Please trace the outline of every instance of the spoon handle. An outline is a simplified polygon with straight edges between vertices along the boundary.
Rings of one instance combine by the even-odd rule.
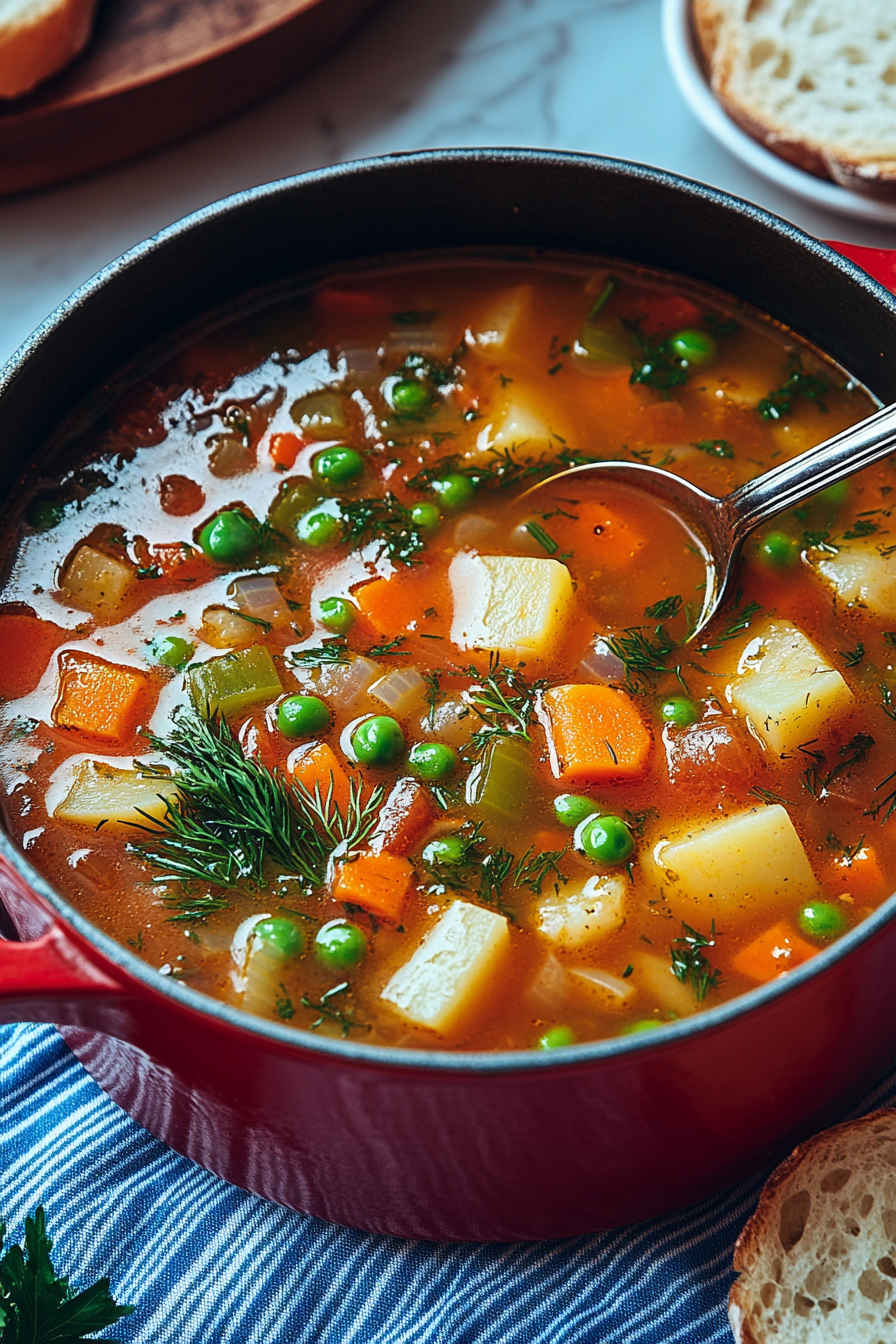
[[[892,405],[743,485],[729,495],[724,502],[733,541],[739,543],[758,526],[817,493],[896,451],[896,405]]]

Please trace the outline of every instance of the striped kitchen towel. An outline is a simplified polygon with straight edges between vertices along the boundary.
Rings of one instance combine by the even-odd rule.
[[[153,1138],[104,1095],[50,1026],[20,1025],[0,1029],[0,1213],[15,1240],[21,1236],[24,1216],[41,1202],[46,1208],[57,1268],[80,1286],[108,1274],[117,1301],[137,1304],[136,1312],[105,1332],[116,1338],[150,1344],[501,1344],[700,1344],[731,1339],[725,1312],[733,1244],[758,1197],[762,1176],[673,1216],[608,1233],[553,1242],[512,1245],[447,1245],[399,1240],[335,1227],[241,1191],[194,1165]],[[855,1115],[896,1099],[896,1072],[863,1100]]]

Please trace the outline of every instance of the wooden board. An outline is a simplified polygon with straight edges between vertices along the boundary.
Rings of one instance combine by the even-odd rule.
[[[336,45],[377,0],[102,0],[92,41],[77,62],[28,96],[0,104],[0,196],[59,182],[157,148],[207,126],[251,104],[309,68]]]

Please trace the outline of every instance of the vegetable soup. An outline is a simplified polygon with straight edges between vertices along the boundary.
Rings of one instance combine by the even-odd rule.
[[[11,519],[0,613],[0,753],[7,827],[32,861],[90,920],[182,986],[300,1030],[421,1049],[533,1049],[661,1028],[788,973],[868,915],[895,887],[896,546],[891,525],[892,459],[818,496],[748,543],[735,599],[692,641],[707,576],[701,543],[659,505],[586,473],[550,479],[592,460],[649,461],[720,495],[872,412],[874,402],[846,373],[781,327],[719,294],[632,267],[581,259],[463,253],[390,262],[320,277],[192,337],[61,436],[20,490]]]

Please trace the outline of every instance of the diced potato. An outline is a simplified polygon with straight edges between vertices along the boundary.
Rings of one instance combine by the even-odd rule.
[[[85,544],[80,547],[72,558],[65,570],[59,586],[75,606],[105,616],[114,615],[127,597],[135,572],[132,567]]]
[[[879,547],[870,541],[842,546],[837,555],[823,555],[815,563],[816,568],[844,604],[868,609],[876,616],[889,620],[896,618],[896,555],[881,555]]]
[[[787,622],[769,621],[759,629],[743,650],[738,667],[738,674],[729,691],[731,702],[748,720],[755,733],[778,755],[794,753],[800,744],[812,740],[839,714],[849,707],[854,697],[842,676],[799,629]]]
[[[573,607],[574,595],[571,577],[566,566],[553,559],[522,556],[481,556],[468,552],[459,552],[452,561],[448,572],[453,600],[452,641],[461,649],[493,649],[512,657],[524,655],[546,656],[562,637]]]
[[[240,614],[225,607],[207,607],[203,613],[202,638],[214,648],[240,648],[247,647],[257,642],[260,631],[257,625],[244,619]]]
[[[675,1017],[684,1017],[693,1014],[699,1006],[694,989],[688,984],[681,983],[674,974],[670,954],[666,958],[650,953],[635,953],[631,959],[633,970],[628,980],[634,990],[641,992],[658,1003],[669,1014]]]
[[[475,344],[487,348],[489,353],[503,353],[519,335],[526,314],[532,299],[532,286],[520,285],[497,296],[489,308],[472,328],[472,333]]]
[[[193,703],[200,712],[218,711],[226,715],[258,703],[274,699],[283,689],[270,652],[262,645],[255,645],[250,648],[231,653],[191,667],[186,675]]]
[[[481,429],[477,437],[476,447],[479,452],[494,450],[508,450],[524,456],[536,456],[547,453],[551,449],[553,441],[551,427],[523,403],[511,399],[503,411]]]
[[[100,761],[83,759],[75,767],[70,788],[64,798],[54,810],[53,815],[57,819],[95,828],[102,822],[118,828],[130,823],[147,824],[147,817],[161,819],[165,813],[167,800],[177,794],[175,783],[164,778],[149,778],[136,769],[121,769]]]
[[[382,998],[393,1005],[408,1021],[442,1032],[451,1031],[465,1015],[471,1013],[497,979],[509,950],[510,942],[507,920],[502,916],[462,900],[455,900],[442,916],[410,958],[392,977],[383,991]]]
[[[591,946],[623,924],[628,887],[624,879],[612,876],[592,875],[583,882],[570,883],[559,891],[540,900],[537,909],[539,933],[561,949],[573,949]]]
[[[755,808],[692,830],[656,851],[665,899],[671,910],[692,925],[695,920],[724,919],[726,923],[761,906],[781,902],[794,903],[813,894],[818,884],[787,810],[779,803]]]
[[[121,744],[133,735],[146,704],[148,680],[144,673],[132,668],[109,663],[90,654],[66,652],[59,657],[59,694],[53,712],[54,721],[61,727],[70,728],[107,742]]]

